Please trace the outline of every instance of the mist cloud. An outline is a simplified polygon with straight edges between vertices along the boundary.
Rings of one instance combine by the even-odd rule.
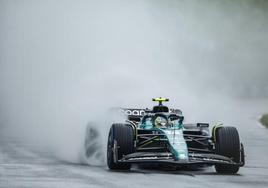
[[[68,154],[71,161],[77,161],[78,154],[83,144],[84,135],[87,123],[91,120],[101,120],[106,122],[105,110],[114,106],[151,107],[151,97],[166,96],[173,100],[173,105],[177,104],[185,110],[189,119],[196,118],[196,113],[200,107],[200,97],[203,101],[215,99],[213,105],[217,104],[218,98],[241,97],[268,97],[267,61],[268,37],[267,33],[268,25],[267,1],[129,1],[8,1],[0,0],[0,113],[1,126],[5,125],[14,136],[32,140],[52,146],[57,151],[64,150],[63,154]]]

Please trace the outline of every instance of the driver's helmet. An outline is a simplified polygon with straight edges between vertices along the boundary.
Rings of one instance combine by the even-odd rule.
[[[160,116],[156,117],[156,118],[154,123],[156,127],[166,127],[167,126],[167,122],[166,118]]]

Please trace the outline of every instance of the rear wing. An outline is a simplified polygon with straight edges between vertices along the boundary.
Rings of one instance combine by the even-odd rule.
[[[144,109],[128,108],[120,108],[120,110],[123,114],[127,116],[128,120],[136,122],[139,122],[140,121],[142,117],[148,113],[152,113],[152,110],[148,109],[149,108]],[[169,113],[173,113],[181,116],[182,115],[182,111],[178,109],[169,109]]]

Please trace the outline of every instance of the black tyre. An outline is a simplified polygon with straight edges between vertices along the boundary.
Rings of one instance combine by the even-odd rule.
[[[215,145],[216,153],[230,158],[235,162],[238,163],[240,162],[240,141],[238,132],[236,128],[234,127],[218,127],[216,131],[216,140]],[[239,168],[239,166],[235,165],[218,164],[214,166],[216,167],[215,168],[218,173],[225,173],[234,174],[238,172]]]
[[[130,125],[126,124],[113,124],[110,130],[108,138],[107,151],[107,164],[110,170],[128,170],[131,168],[131,164],[125,163],[117,163],[117,161],[115,161],[114,154],[113,149],[114,151],[114,145],[116,141],[117,149],[117,159],[121,159],[123,156],[128,154],[133,153],[134,147],[134,134],[133,129]]]

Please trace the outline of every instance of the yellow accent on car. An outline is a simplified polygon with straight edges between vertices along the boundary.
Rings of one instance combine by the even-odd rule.
[[[153,142],[153,140],[157,139],[158,137],[159,139],[159,136],[155,136],[150,139],[146,141],[141,145],[139,147],[141,148]]]
[[[224,124],[219,123],[217,124],[213,127],[213,134],[214,142],[216,142],[216,130],[222,126]]]
[[[168,102],[170,100],[168,98],[164,98],[161,97],[157,98],[153,98],[152,100],[156,102]]]

